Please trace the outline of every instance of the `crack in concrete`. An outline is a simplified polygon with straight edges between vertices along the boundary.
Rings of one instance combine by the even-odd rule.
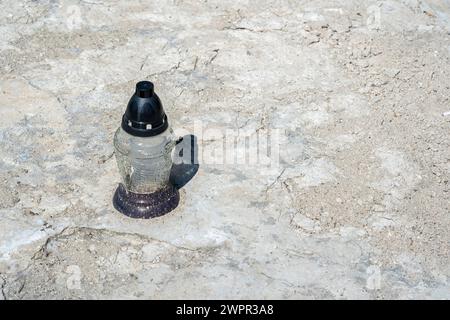
[[[163,74],[170,73],[176,71],[180,67],[181,63],[181,61],[179,61],[176,65],[167,70],[162,71],[150,74],[145,77],[147,79],[149,79],[153,77],[157,77]]]
[[[212,57],[205,63],[205,65],[209,65],[212,64],[212,63],[216,58],[217,57],[220,50],[221,49],[214,49],[213,51],[214,53]]]
[[[231,26],[226,26],[220,30],[226,30],[241,31],[245,31],[257,33],[279,32],[288,32],[284,29],[287,27],[287,23],[285,23],[282,27],[278,28],[268,29],[262,28],[264,29],[255,29],[246,27],[238,26],[234,25],[236,24],[231,24]]]
[[[48,94],[54,98],[55,98],[57,102],[61,105],[66,112],[67,113],[69,114],[68,108],[67,104],[66,104],[63,102],[61,97],[55,93],[49,90],[44,89],[32,83],[31,80],[22,75],[20,75],[22,79],[24,79],[27,83],[29,85],[33,88],[37,90],[41,91]],[[89,91],[95,90],[95,88],[94,88]]]
[[[133,236],[137,237],[146,241],[152,241],[168,245],[175,248],[179,250],[183,250],[187,251],[196,252],[203,250],[205,248],[191,248],[189,247],[176,245],[170,242],[159,239],[146,235],[138,233],[128,232],[119,231],[110,229],[102,228],[98,228],[83,226],[70,226],[64,228],[58,233],[48,237],[45,242],[35,253],[30,259],[33,260],[41,259],[43,255],[48,256],[47,248],[48,244],[52,241],[67,238],[74,235],[78,232],[105,232],[125,236]]]
[[[265,193],[266,193],[277,183],[284,173],[286,169],[287,168],[283,168],[283,169],[273,182],[266,188]]]
[[[141,72],[146,63],[150,55],[149,53],[148,56],[147,54],[143,61],[140,67],[140,70]]]

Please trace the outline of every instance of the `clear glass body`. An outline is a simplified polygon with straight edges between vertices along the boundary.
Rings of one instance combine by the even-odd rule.
[[[176,140],[173,131],[170,127],[162,133],[155,136],[147,137],[137,137],[131,135],[119,127],[116,132],[114,138],[114,142],[115,154],[120,174],[121,174],[122,182],[127,191],[141,194],[152,193],[161,189],[169,185],[169,178],[172,165],[172,151],[176,143]]]

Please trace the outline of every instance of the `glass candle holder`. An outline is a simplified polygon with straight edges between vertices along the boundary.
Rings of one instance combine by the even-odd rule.
[[[137,218],[150,218],[160,216],[173,210],[179,204],[179,194],[177,189],[171,184],[169,179],[172,166],[172,152],[176,144],[176,140],[173,131],[168,124],[168,120],[158,96],[154,92],[152,82],[143,81],[136,84],[136,92],[131,98],[123,117],[121,126],[117,130],[114,137],[114,146],[117,163],[122,182],[118,186],[113,199],[113,203],[116,209],[126,215]]]

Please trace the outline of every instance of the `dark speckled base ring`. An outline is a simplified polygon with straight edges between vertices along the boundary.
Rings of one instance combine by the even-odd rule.
[[[113,198],[113,204],[116,209],[123,214],[133,218],[137,218],[146,219],[158,217],[168,213],[177,207],[180,199],[178,190],[174,186],[169,186],[159,191],[149,194],[140,194],[129,192],[127,192],[123,184],[119,184],[118,188],[117,188]]]

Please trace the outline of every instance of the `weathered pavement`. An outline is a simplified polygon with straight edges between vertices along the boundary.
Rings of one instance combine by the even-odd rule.
[[[0,298],[12,299],[45,298],[370,298],[450,298],[449,273],[450,207],[449,194],[450,150],[449,142],[450,2],[441,0],[367,1],[225,1],[7,1],[1,2],[0,21],[0,178]],[[181,190],[182,202],[176,210],[162,218],[146,221],[129,219],[116,212],[110,202],[119,177],[113,155],[112,138],[136,80],[153,80],[174,128],[193,132],[195,120],[205,129],[231,130],[240,134],[253,131],[268,135],[275,129],[282,129],[279,166],[269,171],[260,166],[201,163],[198,174]],[[200,145],[221,148],[224,138],[198,139]]]

